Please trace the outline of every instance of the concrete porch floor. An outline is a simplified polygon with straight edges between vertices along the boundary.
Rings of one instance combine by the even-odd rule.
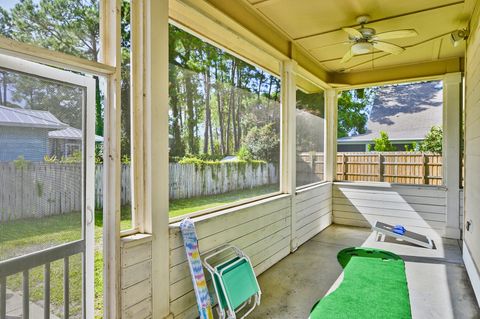
[[[434,318],[480,318],[480,311],[463,264],[459,241],[439,238],[433,238],[437,249],[431,250],[392,240],[377,242],[374,234],[370,229],[336,225],[332,225],[298,248],[296,252],[288,256],[260,276],[259,281],[263,293],[261,306],[248,317],[254,319],[272,318],[277,319],[307,319],[313,304],[341,282],[342,269],[337,261],[336,256],[341,249],[353,246],[361,246],[379,248],[391,251],[401,256],[405,261],[412,313],[413,318],[423,319]]]

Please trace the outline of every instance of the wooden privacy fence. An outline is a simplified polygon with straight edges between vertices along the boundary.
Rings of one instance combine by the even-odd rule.
[[[297,155],[296,164],[296,182],[297,186],[305,185],[317,182],[324,180],[324,154],[315,152],[304,152]]]
[[[24,218],[49,216],[77,211],[81,211],[81,164],[72,164],[30,163],[24,167],[18,167],[13,163],[0,163],[0,222]],[[170,163],[170,199],[177,199],[219,194],[239,190],[278,183],[278,172],[277,165],[271,164],[249,164],[232,162],[214,165],[196,166],[192,164],[186,164]],[[129,165],[122,165],[121,174],[121,205],[128,205],[131,201],[131,178]],[[97,209],[103,207],[103,165],[97,165],[95,171],[95,205]]]
[[[337,180],[342,181],[377,181],[404,184],[442,185],[442,156],[438,154],[415,152],[354,152],[350,153],[337,153]],[[318,181],[324,180],[324,153],[305,152],[297,154],[297,185],[304,185]]]
[[[189,164],[169,163],[169,195],[170,199],[180,199],[201,196],[220,194],[233,191],[252,188],[258,186],[273,184],[278,182],[277,169],[275,164],[249,164],[232,162],[221,163],[221,164],[198,166],[194,164]],[[123,206],[131,203],[131,186],[130,165],[122,165],[121,176],[121,200]],[[97,165],[95,176],[95,204],[97,208],[103,207],[103,165]]]
[[[227,162],[215,165],[196,166],[193,164],[186,164],[170,163],[169,177],[170,179],[169,188],[170,199],[177,199],[219,194],[238,190],[249,189],[254,187],[278,183],[278,172],[277,165],[269,163],[258,164]]]
[[[442,155],[418,152],[373,152],[371,153],[337,153],[337,180],[346,181],[375,181],[406,184],[442,185]]]
[[[78,164],[56,164],[30,163],[25,167],[17,167],[12,163],[0,163],[0,222],[23,218],[36,217],[40,217],[65,213],[81,210],[81,166]]]

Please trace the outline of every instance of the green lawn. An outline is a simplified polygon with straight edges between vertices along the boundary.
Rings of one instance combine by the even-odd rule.
[[[77,212],[36,219],[26,219],[0,224],[0,261],[44,248],[81,239],[81,215]],[[103,216],[102,211],[97,211],[95,217],[95,239],[96,243],[95,258],[95,294],[96,318],[102,318],[103,272],[102,240]],[[70,256],[70,308],[71,318],[79,318],[81,307],[82,282],[81,267],[81,255]],[[62,318],[63,304],[63,260],[51,263],[51,294],[52,312]],[[31,301],[38,301],[43,300],[43,289],[44,267],[40,266],[29,271]],[[7,288],[16,291],[22,291],[22,273],[8,277]],[[130,214],[130,207],[123,207],[122,212],[121,230],[131,228]]]
[[[81,215],[77,212],[48,217],[27,219],[0,224],[0,261],[34,251],[77,240],[81,238]],[[269,185],[246,190],[211,196],[177,200],[170,201],[170,217],[174,217],[205,209],[227,204],[236,201],[277,191],[279,187]],[[103,216],[102,211],[97,211],[95,215],[95,298],[96,318],[102,318],[103,312],[102,306],[103,284],[103,257],[102,244]],[[70,308],[71,318],[79,318],[81,306],[82,283],[81,264],[81,255],[70,257]],[[63,260],[51,263],[51,294],[52,312],[62,318],[63,304]],[[43,300],[43,289],[44,267],[42,266],[30,270],[30,293],[32,302]],[[22,291],[22,274],[8,277],[7,288],[15,291]],[[123,207],[121,215],[121,229],[129,229],[131,225],[131,212],[130,207]]]
[[[236,191],[223,194],[201,197],[197,197],[185,199],[171,200],[169,208],[169,217],[175,217],[198,211],[219,206],[228,204],[233,202],[252,197],[259,196],[275,192],[279,190],[279,185],[267,185],[244,190]]]

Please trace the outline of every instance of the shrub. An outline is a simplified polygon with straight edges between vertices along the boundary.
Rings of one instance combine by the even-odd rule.
[[[29,164],[30,166],[31,161],[25,160],[25,159],[23,155],[19,155],[16,160],[13,161],[14,164],[17,169],[21,169],[28,168]]]
[[[394,146],[392,145],[390,141],[387,133],[383,131],[380,131],[380,137],[373,140],[375,144],[374,145],[374,150],[378,152],[383,152],[394,151],[396,150]]]
[[[430,131],[426,134],[424,142],[420,145],[420,150],[424,152],[430,152],[440,154],[442,154],[443,135],[443,131],[441,127],[439,126],[433,126]]]
[[[253,160],[253,157],[249,150],[248,150],[246,146],[242,146],[237,153],[237,156],[239,160],[249,161]]]
[[[254,159],[259,160],[263,160],[269,162],[279,162],[280,146],[280,142],[279,135],[276,130],[274,123],[271,123],[259,128],[257,127],[250,130],[245,138],[244,143],[246,147]]]

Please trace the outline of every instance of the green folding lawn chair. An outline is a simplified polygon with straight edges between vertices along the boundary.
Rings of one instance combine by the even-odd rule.
[[[203,258],[202,262],[211,275],[217,297],[219,318],[226,318],[231,319],[244,318],[254,310],[260,303],[261,295],[261,291],[249,258],[241,250],[234,246],[229,244],[225,244],[203,254]],[[230,257],[227,258],[221,258],[226,255]],[[211,261],[216,259],[216,263]]]

